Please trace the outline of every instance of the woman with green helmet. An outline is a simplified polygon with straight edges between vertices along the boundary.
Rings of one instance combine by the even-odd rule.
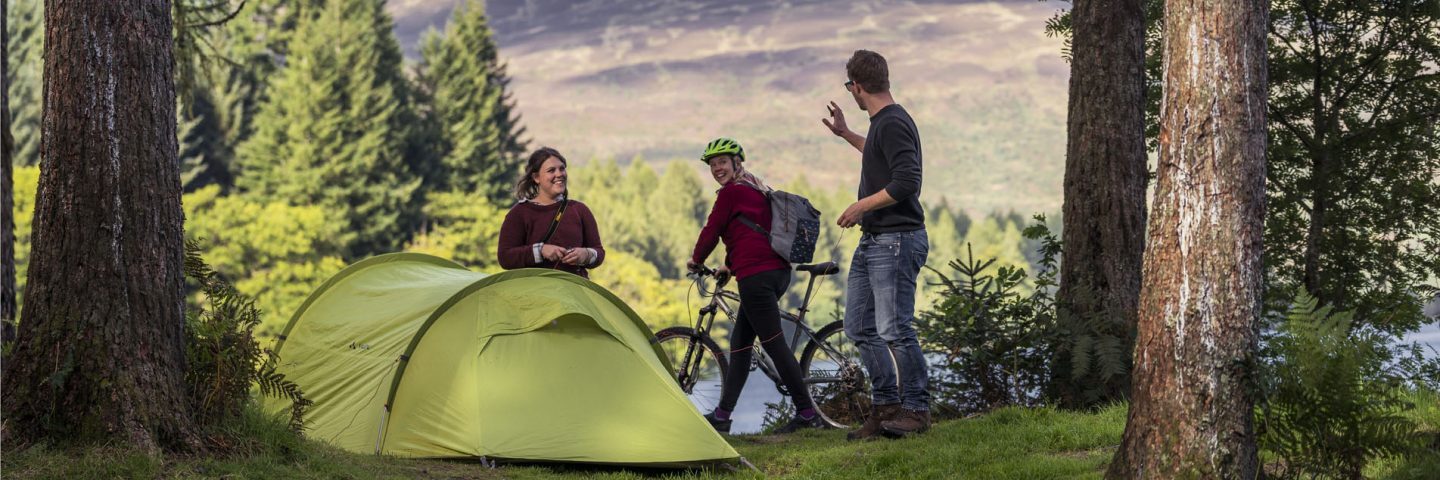
[[[707,145],[700,159],[709,166],[712,177],[721,187],[717,192],[717,198],[686,267],[693,270],[704,262],[720,241],[724,242],[727,252],[721,274],[733,272],[739,285],[740,311],[730,339],[730,365],[717,409],[705,416],[719,432],[728,432],[732,422],[730,418],[749,374],[755,339],[759,338],[761,345],[773,361],[793,400],[797,416],[779,429],[779,433],[788,433],[803,428],[818,428],[826,425],[815,409],[794,354],[784,340],[778,302],[790,284],[790,264],[771,248],[768,237],[736,219],[742,215],[757,225],[771,225],[772,215],[766,194],[770,190],[758,178],[744,168],[745,152],[738,142],[728,138],[718,138]]]

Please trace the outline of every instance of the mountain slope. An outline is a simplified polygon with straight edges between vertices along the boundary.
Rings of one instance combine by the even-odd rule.
[[[1060,41],[1043,36],[1043,23],[1058,5],[1032,2],[767,2],[755,0],[684,2],[663,0],[489,1],[487,5],[523,117],[535,143],[557,147],[575,159],[613,157],[623,161],[638,156],[650,161],[694,158],[705,142],[716,136],[731,136],[743,142],[753,161],[750,168],[779,183],[804,178],[814,184],[852,188],[858,177],[859,154],[819,124],[829,100],[844,107],[853,129],[863,132],[867,122],[843,87],[845,59],[858,47],[878,51],[889,58],[894,95],[918,120],[924,148],[926,173],[923,195],[978,213],[1000,210],[1057,212],[1060,206],[1068,67],[1059,56]],[[404,0],[390,3],[402,43],[412,50],[422,29],[442,26],[455,0]]]

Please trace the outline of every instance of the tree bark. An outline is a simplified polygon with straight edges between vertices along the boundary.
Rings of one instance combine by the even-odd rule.
[[[13,196],[13,152],[14,144],[11,127],[8,91],[10,74],[8,62],[9,43],[8,34],[8,0],[0,0],[0,123],[4,124],[0,131],[0,174],[0,343],[11,341],[14,337],[14,323],[16,312],[16,280]]]
[[[10,433],[23,443],[41,439],[60,444],[110,442],[152,450],[195,446],[184,381],[183,218],[177,152],[171,8],[168,0],[50,0],[46,6],[42,164],[33,231],[34,244],[19,338],[5,367],[5,420]]]
[[[1147,180],[1144,123],[1144,14],[1141,0],[1076,0],[1071,16],[1073,31],[1063,215],[1063,258],[1057,299],[1063,324],[1075,328],[1089,324],[1086,334],[1116,338],[1122,346],[1120,362],[1129,362],[1139,300],[1146,213],[1145,195]],[[1071,372],[1070,351],[1061,347],[1051,383],[1052,393],[1063,407],[1078,408],[1124,397],[1129,391],[1129,374],[1107,377],[1095,372]]]
[[[1167,0],[1164,31],[1165,51],[1164,96],[1160,122],[1158,180],[1145,255],[1131,406],[1122,443],[1107,473],[1107,478],[1256,478],[1258,459],[1252,419],[1254,368],[1263,281],[1262,260],[1266,161],[1266,29],[1269,3],[1264,0]]]

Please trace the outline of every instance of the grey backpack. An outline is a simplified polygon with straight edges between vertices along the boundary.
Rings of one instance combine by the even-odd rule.
[[[767,237],[773,250],[789,263],[806,263],[812,261],[818,240],[820,223],[820,211],[814,207],[807,198],[792,193],[776,190],[766,191],[757,189],[764,193],[771,208],[772,221],[769,229],[762,227],[743,215],[737,216],[740,221],[753,230]]]

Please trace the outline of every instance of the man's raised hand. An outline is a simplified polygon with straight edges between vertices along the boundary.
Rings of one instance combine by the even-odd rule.
[[[826,107],[830,117],[829,119],[822,118],[822,122],[834,135],[843,137],[845,133],[849,131],[842,110],[835,102],[831,101]]]

